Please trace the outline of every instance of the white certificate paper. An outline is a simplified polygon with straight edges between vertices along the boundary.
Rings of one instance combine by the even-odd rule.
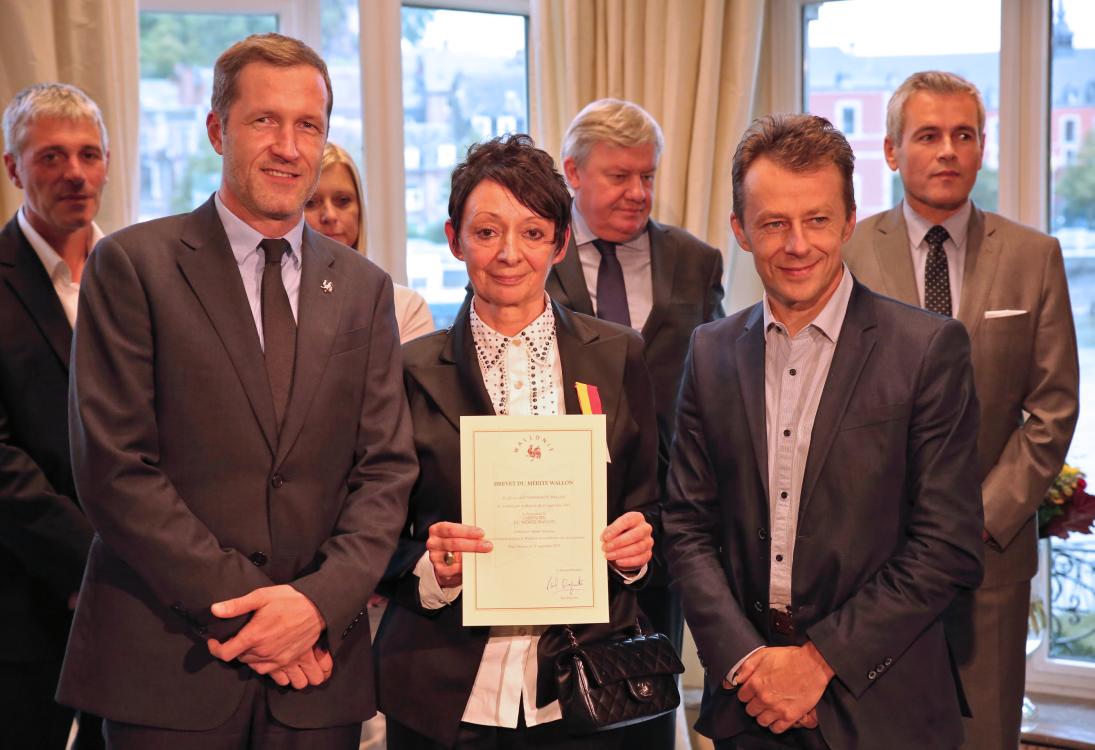
[[[463,554],[463,625],[534,625],[604,623],[609,622],[607,566],[600,537],[607,524],[606,431],[605,415],[567,415],[559,416],[461,416],[462,522],[482,528],[494,547],[488,554]]]

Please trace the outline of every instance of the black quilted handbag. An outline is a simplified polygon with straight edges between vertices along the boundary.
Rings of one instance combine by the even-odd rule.
[[[571,629],[564,625],[571,646],[558,656],[555,664],[558,693],[563,716],[570,734],[579,735],[616,728],[646,720],[675,710],[680,702],[676,676],[684,671],[684,666],[669,639],[663,634],[644,634],[637,622],[635,635],[626,638],[582,645],[578,643]]]

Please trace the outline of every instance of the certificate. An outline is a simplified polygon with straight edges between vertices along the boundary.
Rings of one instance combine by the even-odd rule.
[[[465,416],[460,419],[462,504],[462,523],[478,526],[493,545],[491,553],[463,554],[463,625],[532,625],[609,623],[607,565],[600,536],[607,524],[606,443],[604,415],[566,415],[562,416]]]

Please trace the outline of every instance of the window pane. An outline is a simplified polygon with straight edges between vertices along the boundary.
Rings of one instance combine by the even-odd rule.
[[[1070,450],[1069,462],[1088,472],[1090,482],[1095,483],[1095,4],[1055,0],[1053,4],[1050,128],[1050,229],[1062,245],[1078,339],[1081,379],[1079,423]],[[1052,596],[1050,656],[1095,661],[1095,540],[1089,535],[1072,535],[1068,541],[1052,540],[1051,591]]]
[[[358,0],[321,0],[321,30],[322,40],[320,52],[327,64],[334,94],[334,104],[330,121],[329,140],[345,149],[355,161],[363,177],[363,141],[359,35],[360,21]]]
[[[221,171],[220,160],[208,142],[205,123],[210,105],[213,63],[224,49],[250,34],[277,30],[278,20],[276,15],[141,12],[140,17],[140,114],[139,155],[141,193],[138,218],[145,220],[191,210],[206,200],[219,185]]]
[[[921,0],[913,9],[906,0],[840,0],[804,5],[805,51],[804,110],[827,118],[847,136],[855,152],[858,181],[856,197],[858,217],[865,218],[896,205],[904,194],[899,177],[887,167],[883,151],[886,105],[895,88],[912,72],[938,68],[964,76],[979,88],[986,102],[986,145],[984,163],[972,196],[977,206],[993,211],[997,206],[999,76],[1000,0]],[[881,33],[877,30],[891,28],[895,19],[900,19],[901,34]]]
[[[444,233],[452,167],[464,158],[468,145],[506,133],[528,131],[526,37],[526,16],[407,7],[402,9],[402,50],[407,227],[408,231],[407,264],[409,286],[420,291],[427,299],[438,327],[447,327],[465,295],[466,275],[463,264],[450,255]]]

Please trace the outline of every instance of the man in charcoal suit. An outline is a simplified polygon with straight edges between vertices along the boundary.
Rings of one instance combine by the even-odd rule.
[[[389,277],[359,254],[307,228],[302,207],[317,183],[332,101],[330,82],[324,61],[303,43],[274,33],[249,37],[228,49],[216,62],[208,135],[224,162],[221,186],[212,198],[193,212],[131,227],[101,240],[86,268],[74,345],[70,407],[74,472],[79,495],[96,530],[59,688],[61,701],[102,713],[108,744],[114,748],[357,748],[361,721],[376,712],[366,603],[394,548],[417,469],[411,443]]]
[[[100,109],[82,90],[62,83],[30,85],[16,95],[3,114],[4,160],[8,178],[24,192],[24,203],[0,233],[0,606],[5,614],[0,625],[0,747],[65,749],[74,712],[53,700],[65,644],[93,532],[76,499],[69,454],[67,403],[69,356],[81,275],[92,246],[103,235],[94,222],[107,178],[108,140]],[[85,713],[79,717],[78,748],[102,747],[99,720]]]
[[[661,128],[650,114],[634,103],[616,99],[602,99],[589,103],[568,126],[562,149],[564,173],[574,195],[571,239],[567,254],[548,277],[547,289],[552,298],[571,309],[638,329],[644,339],[644,359],[652,376],[659,430],[659,484],[664,487],[681,374],[690,334],[697,325],[723,316],[722,253],[682,229],[651,220],[655,176],[664,143]],[[666,633],[680,649],[683,627],[679,601],[671,594],[663,565],[656,566],[650,583],[639,593],[640,605],[657,630]],[[634,731],[631,744],[654,748],[671,748],[675,739],[672,715]]]
[[[810,115],[776,115],[759,119],[747,130],[734,156],[732,228],[741,247],[752,254],[765,291],[762,302],[695,331],[685,369],[663,521],[671,572],[707,674],[697,730],[716,740],[716,748],[880,748],[907,750],[956,748],[962,738],[960,689],[943,632],[942,613],[959,593],[981,582],[981,509],[977,481],[969,469],[975,458],[978,414],[965,329],[958,323],[879,296],[853,278],[841,259],[841,247],[855,228],[852,148],[827,120]]]

